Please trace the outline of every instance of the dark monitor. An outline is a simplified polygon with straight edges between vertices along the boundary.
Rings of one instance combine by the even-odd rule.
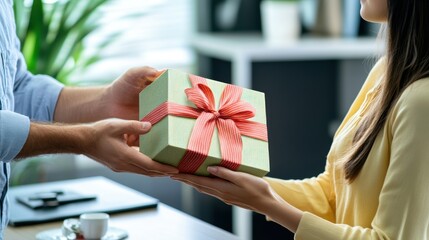
[[[261,31],[261,27],[260,4],[262,0],[199,0],[197,3],[198,12],[197,16],[198,20],[197,22],[199,31],[204,32],[243,32],[241,31],[254,32]]]

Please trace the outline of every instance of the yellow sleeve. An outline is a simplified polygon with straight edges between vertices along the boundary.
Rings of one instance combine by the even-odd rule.
[[[389,132],[390,150],[388,154],[389,165],[380,195],[377,212],[371,224],[371,228],[366,228],[332,223],[310,213],[306,212],[301,220],[294,239],[328,239],[332,240],[351,239],[428,239],[429,213],[429,182],[428,178],[429,172],[429,79],[417,81],[407,88],[390,114],[386,126]]]
[[[329,163],[327,163],[325,171],[317,177],[301,180],[283,180],[271,178],[265,178],[273,189],[278,194],[287,202],[300,210],[310,212],[318,216],[333,222],[335,221],[335,197],[332,186],[331,179],[331,167]]]

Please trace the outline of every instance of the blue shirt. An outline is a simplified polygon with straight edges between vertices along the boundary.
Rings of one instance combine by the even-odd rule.
[[[20,43],[16,36],[12,4],[12,0],[0,0],[0,213],[1,217],[0,232],[0,239],[3,239],[2,234],[7,225],[8,213],[8,207],[6,195],[7,191],[10,172],[10,161],[15,158],[22,148],[29,134],[30,120],[41,121],[52,121],[56,104],[62,85],[50,77],[41,75],[33,75],[27,71],[26,65],[20,50]]]

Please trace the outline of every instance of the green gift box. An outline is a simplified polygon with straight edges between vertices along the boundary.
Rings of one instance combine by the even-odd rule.
[[[266,128],[265,98],[264,93],[238,87],[188,74],[180,71],[168,69],[160,76],[140,93],[139,100],[140,110],[139,115],[141,119],[152,122],[152,129],[146,134],[140,136],[140,151],[155,160],[159,162],[181,168],[193,168],[192,173],[206,176],[210,174],[206,171],[208,166],[221,165],[239,171],[262,177],[269,172],[269,155]],[[234,101],[234,97],[225,97],[225,101],[221,101],[223,92],[235,94],[237,88],[241,94],[238,98],[243,103],[228,107],[223,107]],[[246,120],[241,119],[242,115],[248,115],[248,111],[234,112],[243,105],[254,110],[254,115]],[[212,98],[212,110],[206,110],[198,107],[201,102]],[[200,118],[209,118],[208,122],[213,123],[214,127],[212,135]],[[176,108],[182,111],[189,111],[196,116],[190,117],[183,113],[175,114]],[[200,152],[200,145],[208,147],[207,153]],[[189,100],[187,93],[191,96],[197,95],[198,100]],[[237,144],[241,139],[242,145],[241,152]],[[235,131],[236,125],[240,134],[232,135]],[[259,133],[246,134],[247,131]],[[184,160],[190,155],[191,160]],[[195,162],[192,158],[196,158],[200,161]],[[250,124],[242,128],[242,124]],[[193,84],[191,80],[198,80]],[[242,157],[236,157],[239,153]]]

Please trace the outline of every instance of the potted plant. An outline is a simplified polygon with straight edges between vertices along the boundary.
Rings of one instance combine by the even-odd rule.
[[[282,45],[291,43],[296,41],[300,36],[301,30],[300,13],[300,0],[263,0],[261,3],[261,10],[262,30],[264,38],[267,42],[267,43],[276,45],[280,44]]]
[[[83,55],[84,49],[83,40],[100,27],[99,21],[101,12],[98,10],[112,0],[93,0],[89,1],[69,0],[46,1],[40,0],[33,0],[31,5],[25,5],[29,1],[14,0],[14,8],[17,34],[21,42],[21,50],[24,55],[27,65],[29,71],[35,74],[45,74],[53,77],[66,85],[71,85],[69,76],[76,71],[86,68],[100,59],[100,52],[119,36],[119,33],[114,33],[99,44],[97,51],[89,56]]]
[[[100,27],[98,20],[100,16],[100,8],[111,0],[92,0],[88,1],[72,0],[45,1],[41,0],[26,1],[20,0],[14,0],[14,9],[17,34],[21,42],[21,49],[27,64],[28,70],[34,74],[44,74],[49,75],[66,85],[75,85],[80,83],[70,82],[70,76],[76,71],[82,71],[98,61],[102,50],[108,46],[116,39],[119,33],[113,33],[103,41],[99,45],[91,55],[85,55],[83,41],[86,37]],[[12,163],[11,185],[18,185],[47,180],[46,172],[54,166],[60,165],[61,168],[68,169],[75,167],[74,155],[54,155],[56,163],[61,158],[60,164],[45,164],[45,162],[51,161],[53,156],[41,156]],[[69,171],[62,177],[67,178],[73,177],[74,171]]]

